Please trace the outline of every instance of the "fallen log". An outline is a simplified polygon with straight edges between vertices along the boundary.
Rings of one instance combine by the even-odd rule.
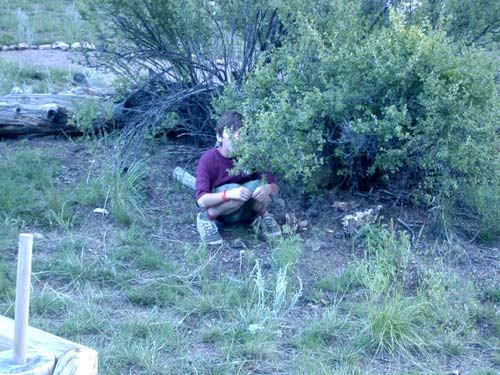
[[[99,106],[104,104],[104,98],[93,96],[78,95],[24,94],[19,94],[0,97],[0,137],[13,137],[30,135],[31,136],[48,135],[62,133],[68,135],[76,135],[81,134],[81,130],[72,124],[70,120],[74,115],[78,106],[93,105]]]

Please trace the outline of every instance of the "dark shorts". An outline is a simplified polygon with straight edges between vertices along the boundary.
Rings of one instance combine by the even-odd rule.
[[[218,220],[225,224],[230,225],[243,222],[247,222],[255,216],[255,214],[252,208],[255,202],[255,199],[250,199],[242,205],[238,210],[228,215],[225,215],[218,217]],[[241,187],[243,186],[253,192],[261,185],[261,181],[257,180],[253,180],[242,184],[236,184],[234,183],[222,185],[218,187],[213,189],[213,192],[221,192],[224,190],[229,190]]]

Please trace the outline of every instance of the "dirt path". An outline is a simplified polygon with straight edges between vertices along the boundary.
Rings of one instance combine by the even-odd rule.
[[[85,68],[84,61],[82,54],[78,52],[71,52],[59,50],[20,50],[18,51],[8,51],[0,52],[0,59],[17,63],[22,66],[47,67],[65,69],[80,69]]]
[[[99,70],[89,67],[86,63],[82,53],[78,52],[57,50],[18,50],[16,51],[6,51],[0,52],[0,60],[14,62],[23,68],[28,67],[33,67],[37,69],[43,69],[53,68],[67,70],[71,75],[75,72],[83,72],[87,76],[98,76],[94,81],[94,85],[100,87],[107,87],[112,86],[113,80],[117,77],[112,73]]]

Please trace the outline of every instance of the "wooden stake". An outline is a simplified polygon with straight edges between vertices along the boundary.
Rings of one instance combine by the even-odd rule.
[[[32,234],[21,233],[19,237],[17,276],[16,288],[15,311],[14,351],[13,362],[18,365],[26,363],[27,349],[27,332],[29,313],[30,284],[31,278],[31,266],[33,239]]]

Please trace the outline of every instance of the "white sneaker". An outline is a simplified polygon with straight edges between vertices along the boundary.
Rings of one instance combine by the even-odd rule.
[[[218,231],[217,225],[214,221],[209,219],[206,212],[202,212],[197,215],[197,229],[201,239],[205,244],[212,245],[218,245],[223,243],[223,240]]]

